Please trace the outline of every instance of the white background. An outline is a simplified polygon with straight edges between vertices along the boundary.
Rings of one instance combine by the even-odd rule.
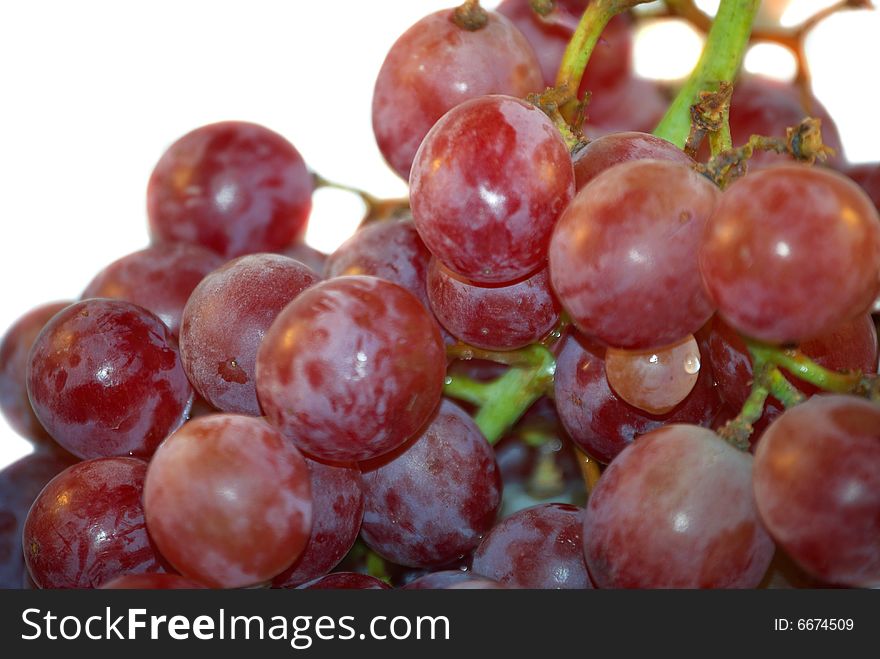
[[[170,142],[197,126],[220,120],[239,119],[262,123],[291,139],[313,169],[328,178],[362,187],[381,197],[405,195],[405,185],[385,166],[374,143],[370,121],[370,101],[375,77],[390,45],[410,25],[429,12],[452,5],[455,0],[154,0],[147,2],[108,0],[30,0],[0,3],[0,234],[2,238],[0,332],[31,307],[47,301],[77,297],[94,274],[110,261],[146,245],[145,188],[152,167]],[[818,28],[809,44],[817,93],[836,118],[851,161],[880,160],[880,131],[876,130],[879,14],[860,12],[834,18]],[[671,78],[686,74],[699,54],[700,38],[686,26],[665,26],[645,31],[636,50],[636,66],[642,74]],[[329,251],[352,231],[361,213],[357,200],[319,194],[308,239]],[[791,75],[791,58],[775,49],[758,49],[746,60],[749,68]],[[0,467],[30,450],[0,419]],[[824,3],[820,0],[799,0],[782,18],[790,23]]]

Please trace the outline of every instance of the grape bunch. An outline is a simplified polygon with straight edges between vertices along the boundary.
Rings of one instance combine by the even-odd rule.
[[[231,121],[201,126],[169,146],[146,186],[151,245],[105,266],[76,299],[37,307],[11,326],[0,344],[0,407],[14,428],[37,446],[33,454],[0,472],[0,586],[19,588],[302,588],[307,589],[880,587],[880,386],[875,311],[880,293],[880,164],[848,165],[831,116],[801,87],[738,74],[748,32],[707,41],[705,61],[724,51],[735,66],[710,86],[700,66],[670,104],[670,91],[633,75],[630,52],[637,2],[505,0],[492,12],[469,0],[416,22],[391,48],[376,80],[372,111],[375,140],[391,168],[409,183],[409,199],[395,204],[361,195],[373,205],[359,229],[332,254],[320,254],[303,242],[314,190],[326,185],[286,138],[258,124]],[[715,20],[731,21],[725,0]]]

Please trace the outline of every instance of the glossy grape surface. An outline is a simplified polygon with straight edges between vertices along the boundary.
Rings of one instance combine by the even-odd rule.
[[[434,418],[421,435],[387,458],[362,466],[366,498],[365,514],[361,534],[364,541],[377,553],[397,564],[415,567],[442,567],[460,558],[476,547],[482,536],[493,526],[501,500],[500,474],[491,448],[471,418],[455,404],[444,400]]]
[[[144,506],[151,535],[164,556],[182,575],[213,587],[232,588],[259,584],[281,573],[301,554],[307,543],[312,522],[312,500],[309,471],[304,459],[295,447],[261,419],[236,415],[220,414],[191,421],[164,442],[151,461],[144,490]]]
[[[113,457],[89,460],[73,465],[51,480],[35,501],[25,521],[22,541],[27,569],[39,588],[96,588],[118,576],[162,571],[159,554],[146,530],[142,500],[147,464],[135,458]]]
[[[472,564],[473,571],[510,587],[544,589],[575,589],[592,588],[584,559],[583,536],[584,510],[567,504],[549,503],[519,511],[501,521],[483,540],[475,552]]]
[[[876,405],[863,399],[839,395],[822,395],[788,410],[769,426],[757,448],[754,466],[754,489],[759,511],[772,536],[793,560],[812,575],[827,582],[858,587],[880,587],[880,410]]]
[[[360,529],[364,511],[364,498],[361,474],[356,465],[337,464],[333,465],[322,463],[306,458],[309,469],[313,504],[313,524],[306,548],[292,566],[273,579],[273,587],[288,587],[297,585],[324,575],[337,566],[354,544]]]
[[[411,204],[416,227],[428,248],[451,270],[475,283],[506,283],[525,276],[544,266],[551,230],[574,194],[574,174],[568,149],[551,121],[537,108],[516,98],[495,95],[477,98],[459,105],[437,122],[418,150],[410,179]]]
[[[304,290],[319,281],[318,275],[298,261],[276,254],[254,254],[235,259],[209,275],[197,286],[184,310],[180,342],[181,357],[188,377],[196,390],[208,403],[220,410],[257,416],[261,413],[256,391],[255,376],[257,353],[264,335],[281,310]]]
[[[192,403],[193,391],[183,370],[175,341],[166,325],[155,315],[142,308],[121,300],[89,299],[71,305],[51,318],[33,345],[28,373],[28,392],[36,415],[52,437],[64,448],[82,459],[128,455],[147,458],[154,452],[159,443],[184,422]]]
[[[708,365],[702,360],[700,375],[691,394],[674,409],[663,415],[652,415],[624,402],[609,386],[605,372],[604,349],[576,336],[567,338],[558,358],[554,389],[556,409],[571,438],[585,451],[601,462],[608,463],[639,436],[669,423],[691,423],[702,426],[710,425],[720,409],[720,400]]]
[[[147,203],[151,234],[156,242],[182,242],[202,245],[228,258],[256,252],[280,251],[294,242],[304,231],[311,207],[312,177],[298,151],[283,137],[264,127],[250,123],[230,121],[203,126],[181,137],[163,155],[153,171],[148,186]]]
[[[68,306],[69,302],[58,302],[43,305],[32,310],[20,318],[8,329],[0,342],[0,411],[15,431],[27,439],[49,445],[55,444],[34,413],[27,392],[27,372],[30,350],[35,340],[46,323],[57,313]]]
[[[257,386],[260,402],[269,420],[304,451],[327,461],[351,461],[371,459],[399,447],[427,421],[438,405],[445,376],[445,351],[436,321],[416,297],[396,284],[369,276],[351,276],[323,281],[302,294],[283,310],[266,334],[257,357]]]
[[[375,84],[372,111],[373,130],[380,150],[392,168],[404,179],[408,179],[415,154],[428,131],[446,112],[465,101],[486,94],[507,94],[520,98],[543,89],[540,67],[533,49],[520,31],[506,17],[488,11],[488,24],[480,30],[471,31],[461,28],[453,22],[453,10],[449,9],[428,15],[409,28],[395,43],[387,54]]]
[[[550,247],[550,270],[553,290],[579,330],[617,348],[644,349],[668,345],[696,332],[712,315],[712,306],[701,284],[697,254],[705,226],[719,196],[717,187],[681,163],[638,159],[608,169],[582,189],[563,215],[554,231]]]
[[[774,544],[761,524],[752,494],[752,457],[733,448],[708,429],[684,425],[671,425],[644,436],[625,450],[608,466],[591,495],[585,516],[584,535],[586,561],[593,581],[599,588],[753,588],[759,584],[773,558]]]
[[[550,288],[549,273],[546,268],[527,278],[507,285],[489,286],[475,285],[444,267],[437,259],[433,259],[428,269],[427,286],[431,307],[436,317],[453,336],[470,345],[491,350],[517,349],[538,341],[548,333],[559,320],[560,308]]]
[[[826,169],[796,165],[783,165],[753,172],[726,189],[709,223],[700,252],[700,265],[706,287],[722,318],[737,330],[749,336],[772,343],[798,343],[822,336],[841,324],[869,310],[880,288],[880,216],[863,191],[846,177]]]

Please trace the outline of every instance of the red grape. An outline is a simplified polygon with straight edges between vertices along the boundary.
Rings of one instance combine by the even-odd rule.
[[[669,104],[669,100],[657,82],[637,77],[630,76],[611,88],[599,91],[591,98],[586,110],[586,120],[584,131],[589,135],[623,131],[635,131],[650,132],[659,123]]]
[[[197,286],[184,309],[180,341],[180,352],[186,373],[197,392],[210,404],[220,410],[257,416],[261,414],[255,384],[255,369],[258,349],[266,331],[283,308],[304,290],[320,280],[316,274],[298,261],[277,254],[254,254],[235,259],[209,275]]]
[[[696,162],[683,151],[671,143],[647,133],[629,131],[609,133],[593,140],[573,154],[573,162],[577,191],[581,189],[594,178],[607,169],[615,165],[630,161],[647,159],[671,161],[693,166]]]
[[[848,396],[830,395],[815,397],[786,411],[769,426],[757,448],[754,465],[754,489],[759,511],[772,536],[795,562],[811,574],[827,582],[860,587],[880,587],[880,412],[880,408],[866,400]]]
[[[553,287],[563,306],[579,329],[615,347],[630,349],[644,349],[669,345],[698,330],[711,317],[712,307],[701,285],[697,252],[706,223],[716,204],[718,192],[712,183],[681,163],[652,160],[636,160],[607,169],[582,189],[563,215],[554,231],[550,247],[550,270]]]
[[[273,579],[273,587],[288,587],[297,585],[324,575],[338,565],[352,547],[359,533],[364,511],[364,498],[361,474],[356,465],[337,464],[329,465],[305,458],[310,471],[313,502],[313,522],[310,537],[304,551],[291,567]]]
[[[339,572],[330,574],[312,580],[297,587],[299,589],[316,589],[320,590],[329,589],[337,590],[341,589],[348,590],[387,590],[391,588],[389,585],[375,577],[369,575],[351,572]]]
[[[323,281],[300,295],[281,312],[266,334],[258,354],[256,376],[260,403],[270,421],[303,450],[325,461],[366,460],[388,452],[401,445],[427,421],[439,402],[445,375],[445,349],[435,320],[414,295],[395,284],[370,276],[346,276]]]
[[[193,391],[183,370],[175,341],[166,325],[155,315],[140,307],[121,300],[89,299],[68,306],[47,323],[32,347],[28,375],[28,392],[36,415],[52,437],[67,450],[83,459],[127,455],[147,458],[154,452],[159,443],[184,422],[193,400]]]
[[[153,546],[145,524],[142,500],[147,463],[133,458],[114,457],[89,460],[73,465],[51,480],[34,502],[24,525],[23,544],[25,559],[30,574],[39,588],[95,588],[120,575],[162,571],[159,554]]]
[[[321,274],[323,272],[328,255],[314,248],[303,242],[299,242],[279,252],[283,255],[294,259],[307,266],[317,274]]]
[[[135,574],[119,576],[104,584],[99,588],[114,590],[118,589],[131,590],[165,590],[188,589],[205,589],[204,585],[180,575],[163,573],[159,574],[152,573],[150,574]]]
[[[151,461],[144,490],[144,505],[148,527],[162,553],[183,575],[212,587],[241,587],[261,583],[281,573],[301,554],[307,543],[312,521],[312,499],[308,468],[298,449],[262,420],[244,416],[221,414],[190,421],[164,442]]]
[[[547,334],[559,320],[560,309],[550,289],[549,274],[546,268],[527,278],[513,283],[494,286],[475,285],[444,267],[436,258],[429,265],[427,284],[431,307],[436,317],[450,333],[465,343],[488,350],[504,350],[521,348],[537,341]]]
[[[476,547],[482,536],[493,526],[501,500],[500,474],[491,448],[471,418],[463,410],[444,399],[436,415],[420,436],[394,453],[371,464],[362,465],[366,498],[365,514],[361,534],[364,541],[377,553],[397,564],[415,567],[440,567],[462,557]]]
[[[476,283],[506,283],[525,276],[544,266],[551,230],[574,194],[574,175],[569,152],[560,134],[546,115],[529,103],[507,96],[484,96],[461,104],[448,113],[431,129],[416,155],[410,180],[412,209],[416,227],[428,248],[450,269]]]
[[[397,40],[388,53],[380,71],[375,85],[372,108],[373,128],[380,150],[393,169],[404,179],[408,179],[416,151],[431,127],[448,111],[466,100],[487,94],[507,94],[518,97],[543,90],[540,67],[535,54],[525,37],[506,17],[488,11],[488,22],[483,28],[472,31],[459,27],[453,20],[454,10],[448,9],[428,15],[413,25]]]
[[[192,292],[205,276],[223,264],[223,258],[207,249],[182,243],[166,243],[152,246],[119,259],[100,272],[85,289],[81,298],[105,298],[122,299],[143,307],[157,315],[169,328],[174,336],[178,337],[183,310]]]
[[[572,336],[566,339],[558,359],[554,386],[556,407],[563,424],[573,440],[585,451],[599,461],[608,463],[639,436],[669,423],[692,423],[704,426],[710,425],[720,409],[720,402],[706,359],[701,360],[700,374],[691,394],[675,408],[665,415],[652,415],[628,404],[614,393],[608,383],[605,373],[604,350],[579,337]]]
[[[880,163],[867,163],[850,167],[845,170],[846,175],[859,184],[872,200],[876,208],[880,209]]]
[[[200,244],[228,258],[256,252],[279,251],[294,242],[304,231],[311,207],[312,177],[298,151],[279,134],[256,124],[230,121],[203,126],[183,136],[166,151],[154,169],[148,185],[148,213],[154,240]]]
[[[475,573],[494,579],[508,587],[540,589],[577,589],[592,588],[584,560],[582,532],[584,520],[584,510],[567,504],[549,503],[522,510],[506,518],[496,525],[482,541],[474,554],[472,568]]]
[[[428,306],[425,282],[430,253],[423,243],[411,220],[373,222],[361,228],[332,254],[328,257],[324,272],[326,278],[350,275],[368,275],[378,277],[399,285],[408,290]]]
[[[25,519],[34,501],[47,483],[56,475],[77,461],[73,456],[59,450],[41,450],[18,460],[0,470],[0,589],[19,589],[25,587],[25,579],[26,571],[22,549],[22,535]]]
[[[773,558],[774,544],[760,523],[752,492],[752,456],[731,447],[710,430],[688,425],[670,425],[645,435],[622,452],[603,473],[588,502],[584,530],[586,560],[593,582],[601,588],[753,588],[759,584]]]
[[[15,431],[31,441],[54,445],[53,440],[34,414],[27,392],[27,370],[30,350],[40,331],[53,316],[71,303],[58,302],[43,305],[32,310],[20,318],[8,329],[0,342],[0,411]]]
[[[880,288],[880,217],[870,200],[854,182],[831,170],[794,164],[759,170],[735,182],[723,195],[708,224],[700,254],[701,271],[708,291],[725,321],[746,335],[772,343],[803,342],[833,331],[835,327],[869,310]]]

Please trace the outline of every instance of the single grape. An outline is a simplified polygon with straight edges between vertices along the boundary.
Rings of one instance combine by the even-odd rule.
[[[706,223],[720,195],[712,183],[681,163],[652,160],[637,160],[618,165],[603,172],[582,189],[563,215],[553,233],[549,256],[553,288],[564,308],[580,330],[618,348],[645,349],[668,345],[696,332],[712,315],[712,306],[701,286],[697,253]]]
[[[163,155],[153,171],[148,186],[147,203],[151,234],[156,242],[181,242],[202,245],[228,258],[251,253],[283,250],[303,234],[311,208],[312,178],[299,152],[283,137],[264,127],[250,123],[230,121],[203,126],[181,137]]]
[[[598,136],[613,132],[630,131],[651,132],[663,117],[670,101],[660,85],[655,81],[633,76],[629,76],[613,87],[601,91],[591,98],[586,110],[584,130],[588,136]]]
[[[471,418],[461,408],[444,399],[436,415],[419,436],[393,454],[369,464],[362,464],[366,501],[361,537],[374,551],[394,563],[414,567],[442,567],[470,552],[494,523],[501,500],[500,474],[491,448]]]
[[[375,577],[369,575],[351,572],[339,572],[330,574],[315,579],[311,581],[298,586],[297,589],[313,589],[322,590],[326,589],[337,590],[387,590],[391,588],[389,585]]]
[[[25,560],[31,576],[39,588],[95,588],[121,575],[163,571],[158,552],[154,547],[145,524],[142,500],[147,463],[135,458],[113,457],[88,460],[71,466],[51,480],[36,499],[25,521],[22,540]]]
[[[161,552],[182,575],[215,588],[232,588],[259,584],[281,573],[301,554],[307,543],[312,522],[312,498],[308,468],[300,452],[288,441],[261,419],[229,414],[218,414],[189,422],[164,442],[151,461],[144,490],[144,507],[149,530]]]
[[[700,265],[706,288],[723,319],[743,334],[772,343],[801,343],[833,331],[836,326],[868,311],[880,290],[880,217],[870,200],[854,182],[831,170],[795,164],[777,166],[757,171],[737,181],[724,192],[708,224],[700,252]]]
[[[152,246],[119,259],[108,266],[97,275],[86,288],[81,298],[109,298],[125,300],[147,309],[155,314],[168,326],[174,336],[178,337],[183,310],[192,292],[204,277],[223,264],[224,259],[210,250],[198,246],[181,243],[166,243]]]
[[[68,306],[47,323],[32,347],[28,372],[28,393],[37,417],[53,438],[64,448],[82,459],[127,455],[148,458],[160,443],[184,422],[192,404],[193,392],[182,367],[176,344],[170,330],[157,316],[142,308],[123,300],[89,299]]]
[[[583,509],[561,503],[547,503],[522,510],[504,519],[489,532],[474,553],[472,568],[475,573],[491,578],[509,587],[541,589],[579,589],[592,588],[584,559],[582,534],[584,521]]]
[[[188,589],[206,589],[204,585],[180,575],[163,573],[159,574],[153,573],[149,574],[139,574],[123,575],[115,578],[100,586],[101,589],[121,590],[165,590]]]
[[[327,259],[324,271],[325,278],[352,275],[366,275],[378,277],[399,285],[408,290],[421,300],[427,308],[426,277],[430,253],[423,243],[411,220],[374,222],[362,227]]]
[[[197,286],[184,309],[180,341],[180,350],[184,368],[194,388],[211,405],[223,411],[259,416],[261,412],[255,385],[255,369],[258,349],[267,330],[284,307],[306,289],[320,280],[316,274],[298,261],[276,254],[252,254],[235,259],[209,275]]]
[[[754,469],[754,492],[760,514],[773,538],[800,567],[823,581],[850,586],[875,588],[880,586],[880,423],[880,410],[874,403],[852,396],[825,395],[814,397],[802,404],[787,410],[769,426],[756,450]]]
[[[859,184],[872,200],[876,208],[880,209],[880,163],[875,162],[852,166],[845,170],[846,175]]]
[[[431,129],[416,155],[410,180],[411,204],[416,227],[426,245],[448,268],[477,284],[505,283],[521,278],[544,266],[551,230],[574,194],[574,175],[569,152],[559,132],[546,115],[534,106],[515,98],[495,95],[477,98],[459,105],[448,113]]]
[[[403,586],[401,590],[433,590],[446,589],[453,585],[471,582],[475,580],[483,580],[481,576],[469,571],[459,570],[439,570],[441,571],[431,572],[419,577]]]
[[[572,336],[566,339],[557,360],[554,389],[556,408],[565,427],[573,441],[592,457],[604,463],[608,463],[639,436],[669,423],[690,423],[702,426],[709,426],[720,410],[720,401],[707,360],[701,358],[700,372],[693,390],[677,407],[664,415],[653,415],[628,404],[610,389],[606,375],[604,349],[579,336]]]
[[[651,414],[660,415],[669,412],[686,399],[696,385],[701,367],[701,354],[696,339],[691,335],[676,343],[659,349],[644,351],[626,351],[608,347],[605,356],[605,371],[609,385],[618,396],[631,405]]]
[[[555,86],[557,73],[565,50],[575,31],[581,16],[589,3],[589,0],[556,0],[550,13],[542,17],[532,9],[530,0],[504,0],[497,8],[498,13],[507,16],[529,41],[538,57],[546,88]],[[597,96],[618,84],[629,75],[631,64],[632,37],[631,20],[628,15],[620,14],[612,19],[605,28],[591,55],[582,80],[579,97],[587,90]]]
[[[710,430],[688,425],[672,425],[649,432],[622,452],[606,469],[589,499],[584,524],[585,558],[593,581],[599,588],[754,588],[759,584],[773,558],[774,544],[761,524],[752,494],[752,456],[730,446]]]
[[[273,587],[291,587],[324,575],[337,566],[351,549],[359,533],[364,511],[364,498],[361,474],[356,465],[339,464],[329,465],[306,458],[311,478],[311,490],[313,498],[313,522],[308,544],[298,559],[286,570],[273,579]]]
[[[483,28],[471,31],[458,26],[453,19],[455,10],[447,9],[428,15],[409,28],[395,43],[387,54],[375,84],[372,108],[373,129],[379,148],[389,165],[404,179],[408,179],[416,151],[429,130],[446,112],[465,101],[486,94],[507,94],[518,97],[542,90],[543,84],[540,67],[535,54],[525,37],[508,19],[494,12],[487,12],[488,22]]]
[[[560,308],[550,289],[549,273],[546,268],[527,278],[513,283],[494,286],[475,285],[447,269],[435,258],[430,263],[427,279],[428,294],[433,312],[444,327],[453,335],[467,344],[490,350],[505,350],[521,348],[542,339],[559,321]]]
[[[33,309],[19,319],[8,329],[0,342],[0,411],[15,431],[25,438],[33,442],[51,446],[55,443],[35,415],[28,397],[27,388],[27,370],[30,350],[35,340],[46,323],[57,313],[70,304],[69,302],[57,302],[44,305]]]
[[[589,182],[607,169],[615,165],[635,160],[666,160],[690,166],[695,165],[695,161],[682,150],[671,143],[647,133],[627,131],[609,133],[590,142],[573,154],[573,162],[577,191],[581,190]]]
[[[47,483],[60,472],[77,462],[74,456],[58,450],[40,450],[24,457],[0,470],[0,589],[19,589],[24,588],[26,571],[22,547],[23,526],[28,513],[34,501]]]
[[[370,276],[348,276],[323,281],[300,295],[281,312],[266,334],[258,354],[256,376],[260,403],[270,421],[303,450],[326,461],[353,461],[371,459],[399,447],[428,420],[440,400],[445,374],[445,349],[435,320],[414,295],[395,284]]]

